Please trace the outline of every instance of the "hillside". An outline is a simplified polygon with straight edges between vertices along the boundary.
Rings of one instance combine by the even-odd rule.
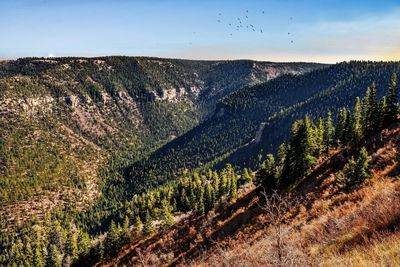
[[[190,130],[214,112],[216,101],[242,87],[266,81],[287,73],[300,74],[322,66],[317,64],[293,63],[286,64],[248,61],[195,61],[152,58],[104,57],[100,58],[30,58],[0,62],[0,195],[1,215],[10,216],[7,221],[12,224],[28,213],[34,214],[73,202],[82,208],[97,199],[106,183],[99,173],[109,168],[117,168],[146,156],[160,146]]]
[[[346,189],[339,189],[336,184],[338,177],[350,156],[358,154],[359,146],[344,147],[330,151],[329,155],[322,157],[313,169],[288,190],[281,191],[278,195],[263,197],[262,188],[243,187],[241,194],[234,203],[204,217],[190,217],[179,222],[168,231],[164,231],[145,239],[138,240],[124,247],[115,259],[103,262],[101,266],[239,266],[397,266],[400,262],[398,252],[400,234],[399,230],[400,214],[398,208],[400,201],[400,166],[398,161],[400,144],[400,124],[396,123],[381,132],[380,137],[366,140],[371,173],[370,178],[359,184]]]
[[[133,187],[138,187],[144,183],[150,184],[154,180],[158,181],[167,180],[177,176],[186,168],[196,168],[203,169],[211,167],[222,168],[227,162],[237,166],[255,168],[265,159],[265,155],[276,151],[277,147],[289,136],[291,123],[307,114],[314,118],[325,115],[330,109],[333,119],[337,117],[339,108],[352,105],[356,96],[362,96],[366,89],[372,82],[376,81],[378,97],[382,96],[386,92],[387,82],[393,72],[399,73],[400,63],[396,62],[350,62],[337,64],[299,76],[285,75],[271,81],[257,85],[243,88],[224,98],[218,103],[216,111],[213,116],[185,134],[157,150],[148,159],[137,162],[125,170],[125,175],[130,181]]]

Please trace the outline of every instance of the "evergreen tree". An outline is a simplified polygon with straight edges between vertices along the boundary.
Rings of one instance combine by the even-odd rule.
[[[368,153],[365,147],[362,147],[358,159],[356,163],[356,176],[357,182],[361,182],[365,180],[369,175],[369,174]]]
[[[142,227],[142,222],[140,218],[140,216],[135,216],[134,221],[134,228],[136,231],[140,231]]]
[[[385,125],[388,120],[388,110],[386,98],[387,97],[383,96],[380,101],[378,107],[378,118],[379,116],[378,122],[377,129],[382,130]]]
[[[248,183],[252,181],[252,177],[251,177],[247,168],[244,168],[242,176],[243,183]]]
[[[319,118],[317,126],[316,126],[314,131],[315,147],[315,151],[313,152],[316,154],[314,155],[319,157],[323,150],[324,131],[324,124],[322,118]]]
[[[130,242],[131,240],[130,222],[129,217],[127,216],[125,216],[122,229],[122,243],[125,244]]]
[[[119,247],[120,247],[120,232],[117,226],[113,220],[111,222],[104,242],[105,254],[110,255],[114,255]]]
[[[174,220],[171,211],[172,213],[172,208],[168,200],[167,199],[163,199],[161,203],[161,211],[160,218],[162,222],[161,225],[161,229],[165,229],[164,230],[169,228],[174,224]]]
[[[76,229],[74,227],[70,227],[70,228],[67,234],[67,238],[65,246],[65,253],[70,256],[73,261],[77,259],[78,255],[77,233]]]
[[[33,266],[42,267],[45,265],[43,256],[42,251],[41,244],[37,242],[34,247],[34,251]]]
[[[91,247],[91,240],[89,234],[85,232],[81,231],[80,230],[78,237],[78,241],[79,255],[84,257],[88,255]]]
[[[207,213],[214,208],[215,198],[214,190],[212,186],[209,182],[207,182],[205,188],[205,207],[206,213]]]
[[[196,210],[199,215],[204,215],[205,213],[205,206],[204,201],[205,203],[204,194],[204,189],[201,187],[200,187],[198,203],[197,208]]]
[[[339,144],[343,144],[345,140],[346,126],[348,122],[348,112],[346,108],[342,108],[341,110],[340,108],[338,120],[335,130],[335,135],[336,143]]]
[[[143,229],[143,233],[144,235],[148,235],[154,232],[155,228],[153,224],[152,218],[151,218],[149,213],[147,210],[145,217]]]
[[[352,141],[356,142],[360,140],[362,136],[362,110],[361,101],[359,97],[356,97],[356,98],[353,109],[351,120],[351,141]]]
[[[397,84],[397,77],[396,73],[393,73],[389,85],[389,87],[386,98],[387,98],[387,115],[385,123],[389,123],[392,121],[396,120],[396,119],[398,112],[398,104],[399,98]]]
[[[237,178],[234,172],[232,172],[230,177],[231,177],[230,181],[230,186],[229,199],[232,200],[237,198]]]
[[[256,174],[256,181],[261,185],[267,190],[277,189],[275,188],[277,187],[276,166],[274,157],[272,154],[268,154],[265,161],[263,163],[259,169]]]
[[[366,130],[366,134],[369,135],[375,132],[379,123],[379,119],[378,106],[377,99],[376,86],[375,82],[368,88],[366,96],[365,117],[365,122],[364,120]]]
[[[51,245],[50,246],[48,258],[48,266],[53,267],[61,267],[62,265],[62,259],[59,251],[56,245],[53,244]]]

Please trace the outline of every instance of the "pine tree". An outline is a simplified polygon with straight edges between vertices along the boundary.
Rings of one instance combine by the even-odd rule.
[[[215,201],[215,197],[214,190],[212,186],[209,182],[207,182],[205,188],[205,207],[206,213],[207,213],[214,208]]]
[[[365,118],[366,130],[366,134],[369,135],[375,132],[379,123],[379,119],[378,106],[377,100],[376,85],[374,81],[373,84],[368,88],[366,96],[366,105]]]
[[[85,232],[81,231],[80,231],[78,235],[78,241],[79,255],[84,257],[88,255],[91,247],[91,240],[89,234]]]
[[[389,85],[389,87],[386,98],[387,98],[387,113],[386,122],[384,123],[389,123],[396,120],[398,112],[398,104],[399,98],[397,84],[397,77],[396,73],[393,73]]]
[[[251,177],[247,168],[244,168],[242,176],[242,180],[244,184],[247,183],[251,182],[252,181],[252,177]]]
[[[341,144],[345,143],[345,136],[346,130],[348,123],[348,112],[346,108],[342,108],[339,112],[339,116],[337,124],[335,131],[335,136],[336,142],[337,144]]]
[[[362,147],[358,159],[356,163],[356,176],[357,182],[361,182],[365,180],[369,175],[369,174],[368,153],[365,147]]]
[[[356,142],[357,142],[361,139],[362,135],[362,110],[361,101],[359,97],[356,97],[356,98],[353,109],[351,120],[351,141]]]
[[[53,223],[52,230],[50,233],[49,238],[49,242],[52,244],[56,245],[58,250],[60,253],[63,252],[64,247],[64,243],[63,230],[61,227],[60,222],[57,220],[56,219]]]
[[[108,255],[112,255],[116,252],[120,245],[120,232],[117,226],[113,220],[112,220],[109,227],[104,243],[105,253]]]
[[[149,212],[147,210],[145,217],[143,229],[143,233],[144,235],[148,235],[152,233],[155,230],[152,219],[150,216]]]
[[[237,197],[237,178],[235,173],[233,172],[230,177],[230,186],[229,199],[232,200],[236,199]]]
[[[73,261],[77,259],[78,255],[77,235],[77,232],[75,228],[74,227],[70,227],[67,234],[67,238],[65,246],[65,253],[70,256]]]
[[[378,118],[379,116],[378,122],[377,129],[382,130],[388,120],[388,110],[386,98],[384,95],[381,99],[380,103],[379,101],[378,112]]]
[[[140,231],[142,227],[142,222],[140,218],[140,216],[135,216],[134,221],[134,228],[136,231]]]
[[[125,244],[130,242],[131,240],[130,222],[129,217],[127,216],[125,216],[122,229],[122,243]]]
[[[271,190],[276,189],[277,185],[277,183],[276,166],[274,157],[272,154],[268,154],[265,160],[256,174],[256,181],[261,185],[267,190]]]
[[[314,131],[315,145],[315,156],[319,157],[323,150],[324,131],[324,124],[322,118],[319,118],[318,123]]]
[[[37,242],[36,243],[34,247],[34,254],[33,265],[39,267],[43,267],[45,265],[42,252],[41,243]]]
[[[197,208],[196,210],[198,214],[202,216],[203,215],[205,214],[205,206],[204,191],[203,187],[200,187],[198,202]]]
[[[161,225],[161,229],[168,229],[174,224],[174,220],[172,214],[171,215],[172,209],[172,208],[168,200],[167,199],[163,199],[161,203],[161,211],[160,218],[162,221]]]
[[[50,246],[48,258],[48,266],[53,267],[61,267],[62,265],[62,259],[59,251],[56,245],[53,244],[51,245]]]

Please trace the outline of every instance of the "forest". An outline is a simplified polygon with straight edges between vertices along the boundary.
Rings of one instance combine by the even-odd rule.
[[[279,146],[274,154],[266,154],[255,173],[247,168],[235,170],[231,163],[220,169],[198,168],[198,170],[182,169],[180,177],[165,183],[159,182],[155,186],[150,183],[138,193],[133,194],[127,190],[129,184],[117,182],[116,174],[123,178],[122,169],[112,165],[103,173],[107,195],[104,199],[86,211],[79,212],[70,207],[54,211],[41,222],[40,218],[35,218],[19,227],[17,232],[2,232],[1,239],[1,264],[32,266],[43,266],[84,265],[95,262],[104,257],[112,257],[120,247],[138,238],[167,229],[173,225],[178,214],[192,213],[196,216],[204,216],[215,208],[235,200],[240,186],[252,182],[269,190],[288,187],[308,172],[317,162],[319,157],[338,147],[351,145],[361,147],[358,157],[350,159],[337,180],[337,187],[343,189],[366,180],[369,175],[367,152],[362,146],[370,138],[377,138],[376,134],[396,120],[399,113],[397,77],[395,73],[389,75],[389,84],[384,95],[378,98],[377,83],[373,82],[368,86],[363,96],[354,98],[352,107],[341,107],[335,117],[327,108],[325,116],[307,115],[302,119],[297,120],[292,124],[288,139]],[[2,225],[6,224],[5,218],[2,218]]]

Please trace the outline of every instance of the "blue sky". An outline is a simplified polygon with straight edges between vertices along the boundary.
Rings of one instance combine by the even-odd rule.
[[[5,59],[32,56],[91,56],[114,55],[151,56],[198,59],[248,59],[278,61],[302,61],[335,62],[354,59],[389,60],[400,60],[400,1],[376,1],[283,0],[279,1],[231,0],[205,0],[201,1],[165,0],[78,0],[0,0],[0,59]]]

